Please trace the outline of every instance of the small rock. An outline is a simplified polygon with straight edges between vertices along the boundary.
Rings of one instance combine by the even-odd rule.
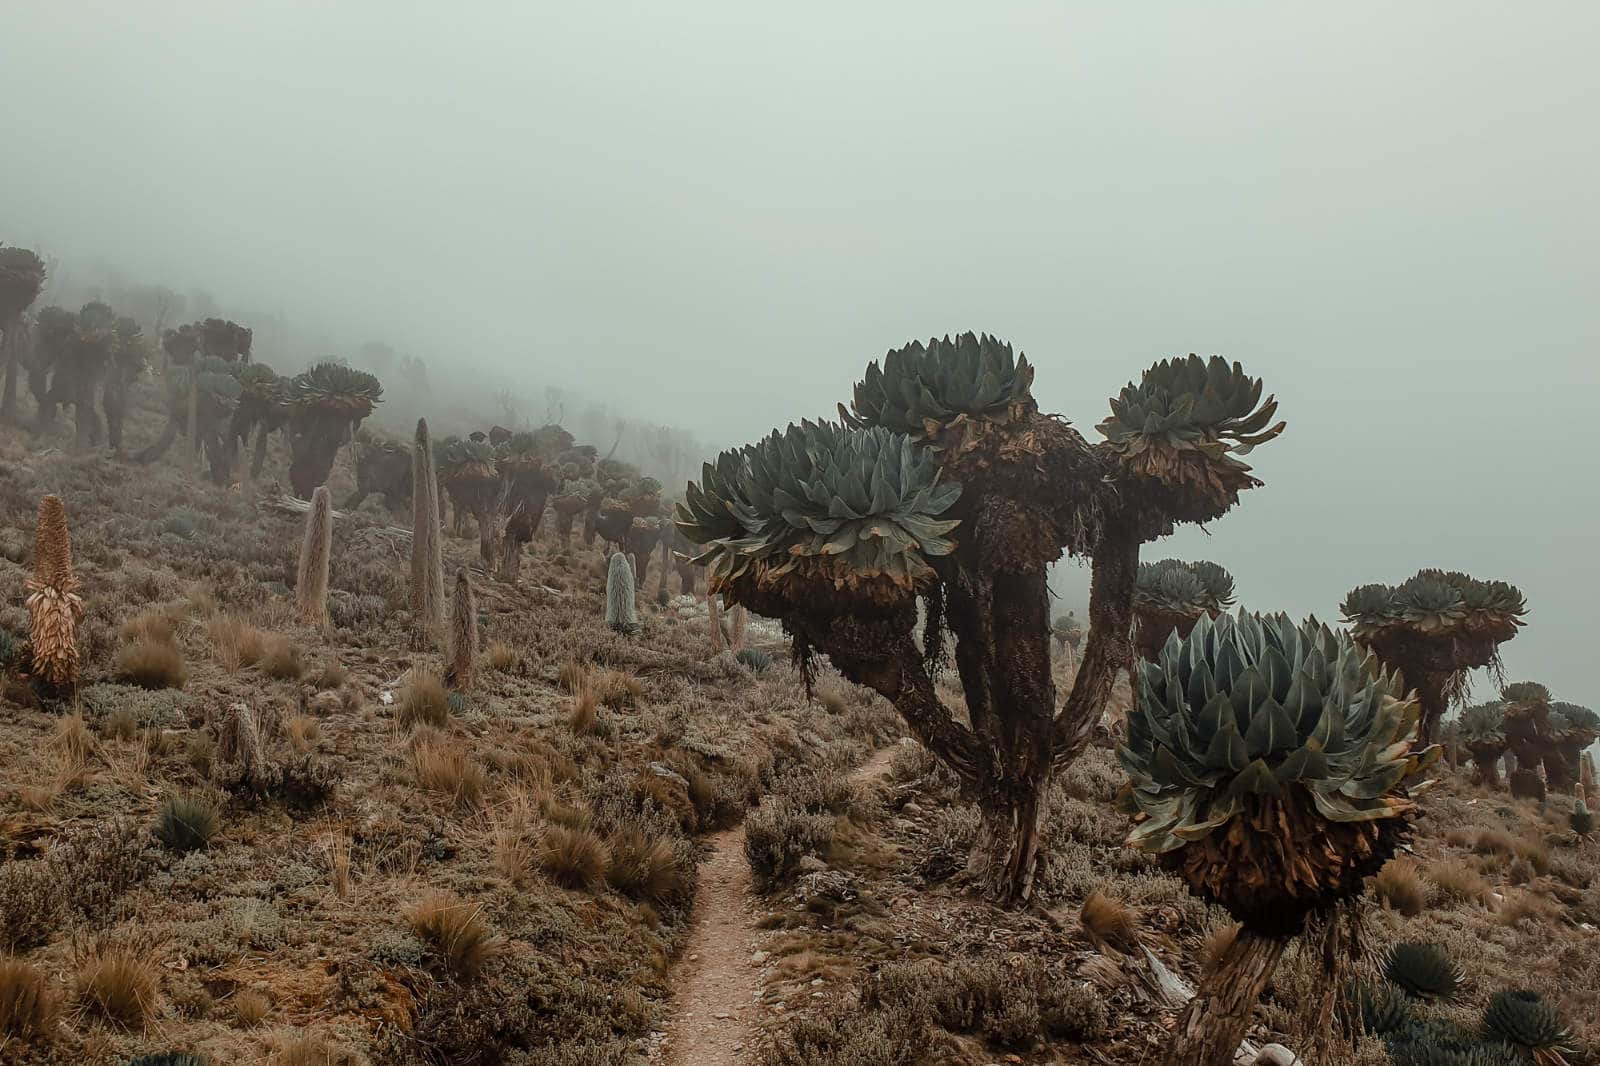
[[[798,868],[801,873],[814,873],[825,871],[830,868],[826,862],[814,855],[805,855],[799,860]]]
[[[1252,1066],[1304,1066],[1302,1060],[1286,1047],[1280,1044],[1273,1043],[1264,1045],[1252,1061]]]
[[[759,965],[764,963],[769,957],[769,952],[762,950],[758,950],[752,954],[750,962]]]
[[[688,957],[688,961],[696,961],[699,959],[699,955],[696,953],[691,953]]]
[[[902,812],[908,815],[918,815],[923,813],[923,809],[914,802],[907,802],[902,808]]]
[[[722,1011],[714,1014],[714,1018],[721,1020],[729,1019],[731,1016],[730,1012]]]
[[[648,769],[655,775],[680,785],[687,789],[689,785],[688,780],[662,762],[649,762]]]
[[[819,977],[813,979],[810,984],[814,987],[819,987],[825,985],[825,980]]]

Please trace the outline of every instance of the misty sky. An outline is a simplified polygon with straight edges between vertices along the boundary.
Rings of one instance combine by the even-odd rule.
[[[1332,617],[1348,587],[1438,564],[1519,583],[1532,603],[1531,628],[1504,650],[1513,676],[1546,680],[1560,697],[1600,707],[1592,666],[1600,495],[1595,486],[1593,413],[1600,380],[1600,134],[1600,3],[1560,3],[712,4],[62,3],[9,4],[0,20],[0,240],[113,262],[134,278],[205,287],[232,301],[314,319],[348,341],[379,335],[441,367],[470,361],[537,382],[566,382],[730,446],[796,417],[828,414],[869,359],[914,337],[972,328],[1007,337],[1039,364],[1036,395],[1092,435],[1110,394],[1156,358],[1191,351],[1228,354],[1268,380],[1290,429],[1253,459],[1266,485],[1207,533],[1191,529],[1144,552],[1211,557],[1232,569],[1248,605]]]

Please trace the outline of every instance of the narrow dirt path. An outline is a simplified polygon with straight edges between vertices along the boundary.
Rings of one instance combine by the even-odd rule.
[[[749,867],[744,855],[744,831],[742,825],[713,835],[708,841],[712,856],[700,867],[700,883],[692,926],[674,974],[675,987],[673,1012],[660,1045],[652,1050],[651,1061],[666,1066],[741,1066],[752,1057],[761,967],[751,959],[757,949],[756,917],[759,909],[752,893]],[[879,750],[850,774],[850,780],[861,785],[881,778],[887,771],[897,744]]]

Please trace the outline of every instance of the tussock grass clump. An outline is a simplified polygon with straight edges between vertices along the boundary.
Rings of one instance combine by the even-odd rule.
[[[254,666],[260,662],[266,652],[266,634],[239,616],[230,614],[219,614],[212,617],[206,627],[211,646],[213,659],[228,673],[233,673],[242,668]]]
[[[412,750],[413,764],[419,787],[448,796],[459,806],[474,807],[481,802],[486,783],[483,769],[461,743],[437,734],[418,736]]]
[[[502,640],[495,640],[490,642],[486,649],[485,658],[490,668],[499,672],[511,672],[517,669],[521,664],[521,656],[512,645]]]
[[[88,763],[97,749],[97,744],[82,714],[76,713],[61,718],[50,741],[51,745],[62,757],[64,762],[71,767],[82,767]]]
[[[544,832],[537,847],[536,860],[541,871],[555,883],[571,889],[594,890],[604,883],[613,859],[604,839],[591,828],[551,825]]]
[[[438,675],[422,671],[414,671],[403,689],[397,702],[397,718],[402,727],[413,728],[419,724],[441,728],[448,724],[450,716],[449,694]]]
[[[262,671],[268,677],[279,680],[299,680],[305,672],[301,648],[284,635],[272,634],[264,638],[263,652],[259,664]]]
[[[165,609],[154,609],[142,612],[122,622],[118,629],[120,639],[125,643],[149,642],[171,644],[176,642],[176,622],[172,612]]]
[[[1137,924],[1133,911],[1124,903],[1107,895],[1099,890],[1094,890],[1085,900],[1080,909],[1080,923],[1093,941],[1097,943],[1109,944],[1119,949],[1134,949],[1138,944]]]
[[[1423,880],[1420,867],[1415,860],[1404,857],[1396,857],[1388,862],[1374,877],[1372,883],[1377,898],[1388,908],[1406,916],[1417,916],[1425,909],[1427,902],[1427,888]]]
[[[582,684],[573,695],[571,709],[568,715],[568,724],[575,736],[588,736],[594,734],[598,726],[598,699],[595,687],[589,684]]]
[[[600,673],[591,680],[597,697],[602,705],[615,709],[626,709],[638,705],[642,700],[644,693],[643,682],[631,673],[613,669],[609,669]]]
[[[314,679],[316,687],[323,690],[339,689],[347,682],[350,676],[349,671],[336,660],[325,663],[321,666]]]
[[[272,1005],[271,999],[264,993],[253,989],[246,989],[235,994],[232,1001],[235,1018],[242,1028],[253,1028],[262,1023],[270,1012]]]
[[[142,1028],[154,1011],[159,984],[159,965],[152,944],[140,937],[113,939],[105,936],[75,946],[72,981],[75,1010],[81,1014],[97,1016],[126,1028]]]
[[[1063,973],[1052,972],[1030,958],[985,958],[948,963],[931,960],[887,963],[863,992],[863,1004],[893,1016],[921,1017],[951,1032],[977,1035],[1001,1047],[1032,1048],[1049,1036],[1083,1040],[1101,1036],[1108,1021],[1108,1010],[1096,989]]]
[[[685,880],[678,864],[676,855],[670,843],[660,840],[650,840],[637,829],[627,826],[614,833],[608,842],[612,860],[605,877],[613,888],[635,899],[646,899],[660,902],[680,895],[685,887]]]
[[[1436,861],[1426,868],[1425,877],[1431,883],[1434,892],[1440,900],[1456,903],[1487,904],[1492,896],[1491,886],[1471,864],[1459,859],[1448,858]]]
[[[413,933],[428,944],[438,955],[448,971],[459,980],[473,980],[478,976],[493,953],[495,945],[491,930],[479,904],[464,902],[443,891],[433,890],[426,893],[405,912]]]
[[[294,1034],[280,1042],[270,1061],[270,1066],[355,1066],[360,1060],[327,1038],[317,1034]]]
[[[0,1048],[12,1043],[28,1046],[46,1042],[52,1038],[60,1017],[60,999],[46,974],[31,962],[19,958],[0,957]]]
[[[198,791],[171,795],[165,800],[157,818],[154,835],[169,849],[182,853],[207,848],[220,827],[218,805],[209,797]]]
[[[314,718],[304,715],[294,715],[284,721],[284,734],[296,752],[303,754],[309,752],[320,736],[320,723]]]
[[[148,639],[140,639],[120,647],[115,659],[114,672],[119,680],[150,690],[183,688],[188,679],[188,671],[181,650],[173,643]]]

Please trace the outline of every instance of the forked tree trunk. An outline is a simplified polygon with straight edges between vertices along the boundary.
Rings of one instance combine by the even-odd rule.
[[[1287,939],[1265,936],[1243,927],[1219,958],[1177,1020],[1167,1051],[1160,1060],[1164,1066],[1231,1066],[1248,1027],[1253,1011],[1272,976],[1288,943]]]
[[[1039,829],[1043,793],[1048,783],[1048,766],[1034,780],[1021,780],[1009,783],[991,782],[988,794],[979,796],[980,825],[967,864],[967,873],[982,889],[986,896],[1004,905],[1029,899],[1039,856]]]

